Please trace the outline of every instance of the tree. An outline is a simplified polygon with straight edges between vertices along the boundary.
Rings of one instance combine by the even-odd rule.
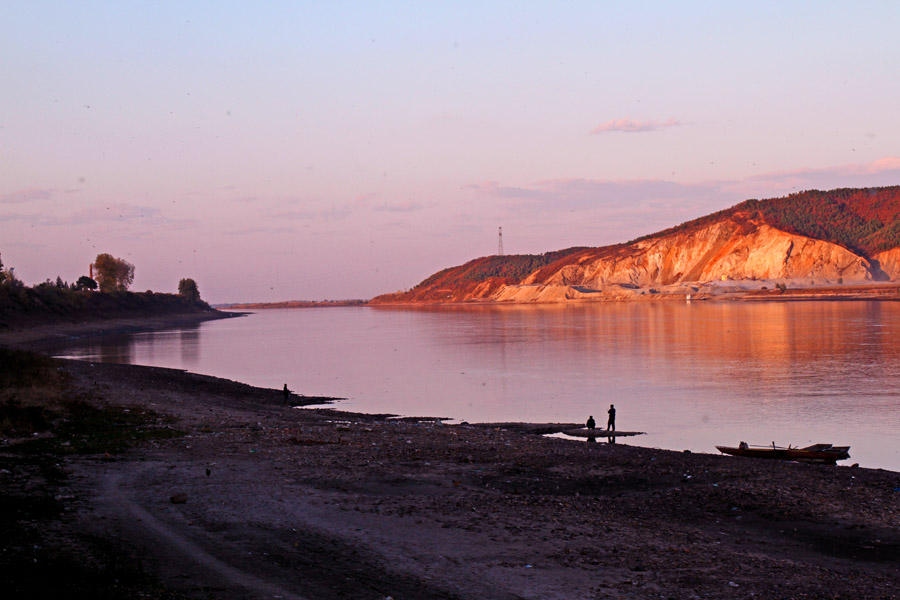
[[[134,280],[134,266],[130,263],[122,259],[117,258],[107,253],[97,255],[94,265],[97,282],[101,292],[120,291],[126,291]]]
[[[179,295],[192,302],[200,302],[200,295],[198,287],[195,281],[190,278],[182,278],[178,285],[178,291]]]
[[[9,288],[15,289],[24,287],[23,282],[16,277],[14,268],[4,268],[3,265],[2,260],[0,260],[0,284],[2,284]]]
[[[93,279],[87,276],[80,276],[75,285],[75,290],[96,290],[98,286],[97,282]]]

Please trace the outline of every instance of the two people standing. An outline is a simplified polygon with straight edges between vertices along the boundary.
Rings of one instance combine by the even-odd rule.
[[[608,415],[608,419],[607,428],[608,431],[615,431],[615,426],[616,410],[613,404],[611,404],[609,410],[607,411]],[[595,429],[596,423],[592,415],[591,415],[587,421],[586,424],[587,429]]]

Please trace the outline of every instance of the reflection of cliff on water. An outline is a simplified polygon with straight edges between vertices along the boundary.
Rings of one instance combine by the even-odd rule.
[[[447,306],[418,308],[414,310],[453,320],[453,328],[435,328],[434,346],[453,344],[489,348],[504,359],[509,345],[518,345],[517,352],[539,369],[547,352],[566,353],[574,363],[566,381],[578,384],[579,371],[595,368],[606,377],[630,378],[636,393],[678,382],[698,390],[713,387],[734,392],[734,400],[743,397],[757,403],[798,397],[853,395],[863,383],[869,396],[888,395],[896,385],[894,374],[900,369],[900,304],[874,301],[826,302],[798,302],[608,303],[567,305]],[[558,371],[545,377],[564,376]]]
[[[586,349],[600,348],[617,353],[664,355],[668,358],[690,358],[697,355],[728,363],[735,367],[752,363],[765,363],[772,368],[793,370],[810,361],[817,361],[822,354],[846,358],[856,367],[900,360],[900,345],[893,343],[894,334],[900,334],[900,305],[879,301],[811,302],[608,303],[567,305],[459,305],[391,308],[382,306],[376,309],[423,312],[444,315],[462,314],[479,315],[477,322],[461,320],[455,331],[469,345],[544,341],[580,341]],[[541,315],[553,316],[553,320],[534,318]]]

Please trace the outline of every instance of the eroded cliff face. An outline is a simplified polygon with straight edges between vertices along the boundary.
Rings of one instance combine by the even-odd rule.
[[[511,302],[518,303],[678,298],[713,296],[774,287],[776,282],[808,286],[900,279],[900,247],[873,256],[871,262],[865,257],[834,243],[780,230],[764,222],[755,213],[735,213],[719,220],[625,245],[579,249],[537,269],[521,279],[490,276],[480,279],[453,276],[478,271],[471,263],[446,272],[432,283],[402,294],[379,297],[372,303],[485,302]]]
[[[746,220],[724,220],[698,230],[644,240],[628,246],[611,249],[601,248],[594,253],[582,255],[576,264],[565,265],[545,278],[534,273],[521,283],[557,286],[584,286],[597,289],[617,284],[640,286],[658,286],[715,280],[800,279],[863,281],[872,279],[871,266],[867,260],[836,244],[784,232],[754,221]],[[900,253],[896,262],[900,269]]]
[[[880,279],[886,279],[893,280],[900,279],[900,248],[895,248],[876,254],[873,258],[878,264],[881,271],[881,275]]]

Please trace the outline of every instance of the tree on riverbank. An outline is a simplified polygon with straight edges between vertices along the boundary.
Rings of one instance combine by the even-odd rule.
[[[122,291],[127,291],[134,279],[134,265],[122,259],[117,258],[107,253],[103,253],[98,255],[93,266],[96,272],[96,279],[101,292]]]
[[[87,276],[80,276],[75,285],[74,289],[79,291],[84,290],[96,290],[98,286],[95,280]]]
[[[195,281],[190,278],[182,278],[178,285],[178,294],[192,302],[199,302],[201,299],[198,287]]]

